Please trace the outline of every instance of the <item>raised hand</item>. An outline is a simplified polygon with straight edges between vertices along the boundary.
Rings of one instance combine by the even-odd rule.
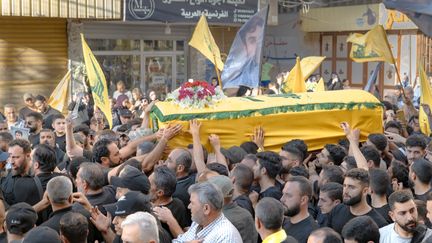
[[[171,126],[166,127],[163,132],[162,138],[168,140],[170,140],[178,134],[179,134],[182,128],[182,125],[178,124],[177,125]]]
[[[200,131],[201,123],[199,122],[195,119],[190,121],[190,125],[189,132],[192,136],[197,135],[199,136]]]
[[[257,128],[256,128],[254,132],[254,135],[252,135],[252,140],[259,148],[263,150],[264,148],[264,131],[262,127],[261,126]]]
[[[110,214],[111,213],[107,213],[107,216],[103,215],[96,206],[94,209],[93,207],[91,211],[91,215],[90,219],[91,221],[98,230],[103,233],[108,231],[112,221],[112,218]]]
[[[221,146],[219,136],[215,134],[211,134],[209,137],[209,140],[211,144],[214,149],[220,149]]]

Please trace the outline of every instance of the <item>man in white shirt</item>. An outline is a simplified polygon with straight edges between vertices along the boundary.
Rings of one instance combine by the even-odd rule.
[[[223,243],[227,242],[234,243],[242,243],[242,239],[238,231],[227,218],[226,219],[222,212],[223,202],[223,195],[220,189],[213,184],[208,182],[202,182],[204,183],[193,184],[188,190],[190,194],[190,203],[188,208],[191,209],[192,224],[188,231],[174,239],[172,243],[181,243],[196,240],[200,240],[204,243]]]
[[[427,227],[418,223],[418,214],[416,205],[412,193],[409,191],[404,190],[402,191],[397,191],[391,194],[389,198],[389,202],[390,210],[389,215],[394,222],[394,223],[381,228],[380,229],[380,243],[399,243],[422,242],[428,242],[426,241],[432,234],[432,230],[427,228]]]

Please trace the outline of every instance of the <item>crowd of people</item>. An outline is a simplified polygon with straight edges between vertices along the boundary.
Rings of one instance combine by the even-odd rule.
[[[422,134],[412,90],[408,86],[403,93],[398,87],[383,98],[383,133],[369,134],[365,142],[360,141],[360,131],[346,122],[339,124],[346,137],[333,144],[326,144],[321,151],[309,151],[306,143],[300,139],[288,139],[277,152],[265,151],[266,127],[257,127],[251,140],[232,147],[224,147],[216,133],[208,137],[212,150],[207,150],[201,143],[201,121],[191,120],[188,127],[172,124],[156,131],[150,128],[149,114],[157,100],[154,91],[147,99],[139,90],[127,91],[120,81],[112,101],[113,128],[109,130],[108,123],[101,112],[93,105],[91,97],[85,94],[77,95],[69,106],[70,115],[66,116],[48,105],[46,98],[40,95],[24,94],[24,108],[17,109],[18,105],[6,104],[0,120],[0,242],[68,242],[72,243],[95,242],[121,242],[142,243],[146,242],[263,243],[297,242],[302,243],[338,242],[379,243],[432,242],[432,160],[430,134]],[[187,131],[193,142],[187,147],[167,147],[168,142],[181,132]],[[26,127],[30,133],[26,139],[11,133],[13,127]],[[426,109],[427,116],[431,116],[430,109]]]

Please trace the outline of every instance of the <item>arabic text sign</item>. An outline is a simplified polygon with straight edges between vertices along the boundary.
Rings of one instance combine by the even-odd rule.
[[[132,21],[150,21],[173,22],[187,22],[196,23],[202,14],[206,15],[208,22],[215,23],[243,23],[256,13],[258,6],[258,0],[125,0],[125,20]]]

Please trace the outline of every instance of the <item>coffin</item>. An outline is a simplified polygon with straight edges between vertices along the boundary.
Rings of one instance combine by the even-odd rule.
[[[213,133],[220,137],[222,147],[234,146],[250,140],[255,128],[261,126],[265,132],[265,149],[277,152],[285,142],[294,139],[301,139],[306,142],[310,151],[320,149],[327,143],[337,143],[339,139],[346,137],[340,127],[341,122],[348,122],[352,127],[361,129],[361,140],[365,141],[369,133],[383,133],[383,108],[379,100],[370,93],[360,90],[343,90],[341,91],[330,91],[306,93],[274,95],[250,97],[235,97],[225,99],[212,108],[198,109],[183,109],[171,102],[159,102],[153,107],[151,115],[152,123],[154,128],[163,128],[170,124],[179,123],[183,125],[183,129],[181,133],[169,142],[170,148],[185,147],[193,142],[191,136],[188,132],[190,119],[196,119],[202,122],[201,131],[201,143],[210,149],[211,147],[207,137]]]

